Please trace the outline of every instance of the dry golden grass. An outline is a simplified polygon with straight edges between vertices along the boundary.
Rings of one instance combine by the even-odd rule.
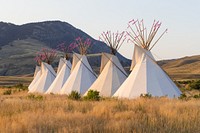
[[[50,132],[75,132],[79,133],[102,132],[124,132],[143,133],[141,132],[150,133],[166,132],[177,133],[187,132],[195,133],[200,132],[200,100],[195,100],[195,99],[187,101],[174,99],[160,98],[152,98],[148,99],[142,98],[134,100],[125,100],[107,99],[99,102],[85,101],[72,101],[66,98],[66,96],[50,95],[40,95],[34,94],[37,98],[31,98],[31,95],[26,92],[17,92],[11,95],[0,95],[0,132],[13,132],[17,133],[26,132],[34,133],[37,132],[41,133]]]

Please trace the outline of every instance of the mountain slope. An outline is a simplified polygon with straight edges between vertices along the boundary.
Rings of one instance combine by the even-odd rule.
[[[77,37],[90,38],[92,41],[92,45],[91,49],[89,49],[88,53],[94,53],[109,52],[110,50],[106,44],[96,40],[91,37],[87,34],[80,30],[65,22],[57,21],[46,21],[44,22],[32,23],[21,25],[16,25],[9,23],[0,22],[0,75],[15,75],[31,73],[34,71],[35,63],[33,60],[35,53],[43,47],[57,48],[55,47],[62,42],[67,42],[68,45],[74,41]],[[130,60],[127,59],[118,53],[117,55],[119,59],[124,66],[128,66],[130,64]],[[100,58],[91,58],[90,61],[92,66],[98,66],[100,62]]]

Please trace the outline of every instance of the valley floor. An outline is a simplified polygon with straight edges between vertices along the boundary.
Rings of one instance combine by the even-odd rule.
[[[141,98],[133,100],[128,100],[106,99],[99,101],[73,101],[67,98],[67,96],[49,95],[27,94],[27,91],[17,91],[10,95],[0,95],[0,132],[16,132],[14,133],[28,132],[32,133],[39,132],[43,133],[50,132],[81,132],[86,133],[95,132],[134,132],[139,133],[143,132],[148,133],[166,132],[177,133],[190,132],[195,133],[200,132],[200,100],[196,99],[185,100],[161,98]],[[0,90],[4,90],[5,88],[0,89]]]

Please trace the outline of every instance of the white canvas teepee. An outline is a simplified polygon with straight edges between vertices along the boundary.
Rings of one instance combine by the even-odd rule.
[[[56,74],[54,70],[51,65],[50,65],[46,63],[42,62],[41,65],[41,72],[42,74],[38,80],[33,86],[31,90],[30,89],[29,93],[39,92],[37,93],[43,93],[47,91],[47,90],[54,80],[56,76]]]
[[[35,71],[34,74],[34,79],[36,77],[37,73],[41,71],[41,67],[36,65]]]
[[[74,62],[76,63],[76,66],[73,62],[73,65],[71,66],[75,66],[72,72],[65,84],[63,86],[60,92],[60,94],[69,94],[73,91],[76,91],[83,95],[86,92],[96,79],[96,76],[91,67],[88,61],[86,56],[85,55],[81,55],[74,53],[73,56],[73,61],[77,59],[78,57],[79,61],[78,62]]]
[[[89,89],[90,90],[95,90],[101,93],[99,95],[107,97],[112,96],[121,85],[124,81],[126,79],[127,75],[124,69],[116,56],[114,55],[104,53],[102,54],[101,67],[101,73],[97,79],[92,85]],[[87,93],[86,91],[85,96]]]
[[[35,83],[37,82],[41,75],[41,70],[40,66],[36,66],[34,74],[34,77],[32,81],[28,87],[29,92],[30,91]]]
[[[134,58],[133,56],[134,62],[132,66],[134,66],[134,68],[129,76],[124,82],[120,88],[118,89],[114,95],[114,97],[125,98],[130,98],[128,99],[140,97],[141,94],[150,94],[153,96],[167,96],[171,98],[180,96],[181,92],[175,84],[162,69],[158,66],[156,62],[152,57],[151,53],[140,47],[136,45],[135,44]]]
[[[166,29],[163,33],[151,47],[151,43],[153,39],[161,25],[162,24],[158,21],[154,21],[151,30],[149,34],[147,34],[147,30],[148,29],[144,28],[143,20],[141,21],[136,20],[136,21],[132,20],[133,24],[131,25],[135,25],[136,29],[135,33],[133,29],[129,24],[129,27],[133,33],[128,32],[128,36],[129,35],[131,39],[130,39],[135,45],[134,51],[131,68],[132,72],[131,73],[114,95],[114,97],[122,98],[126,98],[130,99],[140,97],[141,94],[150,94],[153,96],[167,96],[171,98],[180,96],[181,92],[175,84],[156,62],[150,51],[167,30]]]
[[[57,75],[55,79],[49,88],[45,93],[48,94],[52,93],[57,94],[59,93],[64,84],[67,80],[70,75],[71,68],[72,66],[69,60],[62,60],[65,61],[60,71]]]
[[[57,70],[57,75],[59,73],[66,61],[66,59],[64,58],[60,58]]]

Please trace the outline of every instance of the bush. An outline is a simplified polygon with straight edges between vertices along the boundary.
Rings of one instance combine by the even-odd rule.
[[[28,88],[28,87],[23,85],[22,83],[19,83],[14,86],[14,87],[18,89],[20,90],[18,91],[22,90],[24,91],[29,89]]]
[[[80,100],[81,96],[80,93],[79,93],[76,91],[72,91],[68,96],[69,99],[76,100]]]
[[[30,96],[29,94],[27,98],[33,100],[40,100],[38,101],[43,100],[43,96],[41,95],[37,95],[37,96],[33,94],[30,94]]]
[[[4,90],[3,95],[11,95],[12,93],[11,89],[5,91]]]
[[[189,80],[185,80],[181,81],[176,81],[180,84],[189,84],[193,81]]]
[[[180,99],[187,99],[186,93],[185,95],[184,93],[182,94],[177,98]]]
[[[21,83],[19,83],[14,86],[17,88],[22,89],[23,88],[23,84]]]
[[[87,94],[84,98],[86,100],[99,101],[101,97],[99,96],[99,92],[95,90],[89,90]]]
[[[200,80],[196,80],[198,81],[194,81],[189,84],[189,86],[191,89],[195,89],[200,90]]]
[[[194,95],[193,98],[200,98],[200,94],[196,95]]]
[[[145,94],[141,94],[140,97],[145,98],[151,98],[153,96],[149,93]]]

